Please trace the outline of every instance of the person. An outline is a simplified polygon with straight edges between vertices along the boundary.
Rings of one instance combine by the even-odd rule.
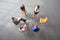
[[[38,4],[35,8],[35,9],[32,15],[32,18],[34,18],[36,14],[37,15],[40,11],[40,6]]]
[[[24,32],[28,30],[26,29],[28,29],[26,24],[25,24],[18,28],[19,31]]]
[[[26,10],[24,5],[23,3],[21,7],[20,8],[23,15],[24,13],[26,17]]]
[[[33,32],[37,32],[41,29],[37,26],[39,25],[36,25],[36,24],[32,26],[32,30]]]
[[[12,17],[12,20],[15,25],[17,25],[21,22],[19,21],[24,21],[22,22],[26,23],[26,19],[19,17]]]

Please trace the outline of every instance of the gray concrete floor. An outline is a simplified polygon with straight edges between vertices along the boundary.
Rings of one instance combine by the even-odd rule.
[[[60,0],[0,0],[0,40],[60,40]],[[20,16],[24,18],[28,18],[26,19],[30,20],[30,23],[28,24],[29,30],[26,32],[19,32],[17,28],[19,27],[17,26],[15,26],[12,22],[11,18],[12,16],[17,17],[15,16]],[[41,7],[40,11],[41,9],[41,11],[39,15],[34,19],[32,19],[31,20],[31,15],[34,10],[34,8],[38,3]],[[34,22],[39,24],[39,27],[42,29],[38,32],[36,32],[36,33],[31,31],[31,27],[32,23],[31,22]],[[27,15],[29,16],[25,17],[25,16],[21,14],[21,12],[19,8],[22,4],[25,4],[27,12]],[[48,16],[48,20],[47,23],[41,24],[37,23],[40,21],[38,21],[40,17],[45,17]],[[29,18],[30,18],[30,19],[29,19]]]

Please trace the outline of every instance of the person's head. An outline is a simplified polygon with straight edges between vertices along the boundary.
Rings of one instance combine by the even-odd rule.
[[[12,17],[12,20],[14,20],[14,17]]]
[[[39,4],[38,6],[37,4],[38,10],[40,8]]]

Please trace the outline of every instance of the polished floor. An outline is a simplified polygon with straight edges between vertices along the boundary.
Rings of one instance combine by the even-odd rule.
[[[0,0],[0,40],[60,40],[60,0]],[[17,28],[18,28],[19,25],[17,25],[17,26],[13,24],[11,18],[13,15],[14,17],[18,16],[28,19],[27,23],[28,22],[27,24],[29,28],[30,29],[26,32],[19,32]],[[32,12],[33,14],[34,8],[36,5],[40,5],[41,6],[40,10],[40,14],[38,15],[33,19],[31,17]],[[40,31],[38,32],[33,32],[31,31],[31,27],[33,23],[38,23],[40,28]],[[27,12],[27,17],[22,14],[21,13],[20,6],[23,4],[25,4]],[[43,24],[39,23],[39,18],[41,17],[45,17],[48,16],[48,21],[47,22]]]

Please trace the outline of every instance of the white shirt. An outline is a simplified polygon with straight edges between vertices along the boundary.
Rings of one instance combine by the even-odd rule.
[[[21,17],[16,17],[18,21],[19,19],[20,21]]]
[[[35,10],[35,12],[39,12],[40,11],[37,7],[36,5]]]

